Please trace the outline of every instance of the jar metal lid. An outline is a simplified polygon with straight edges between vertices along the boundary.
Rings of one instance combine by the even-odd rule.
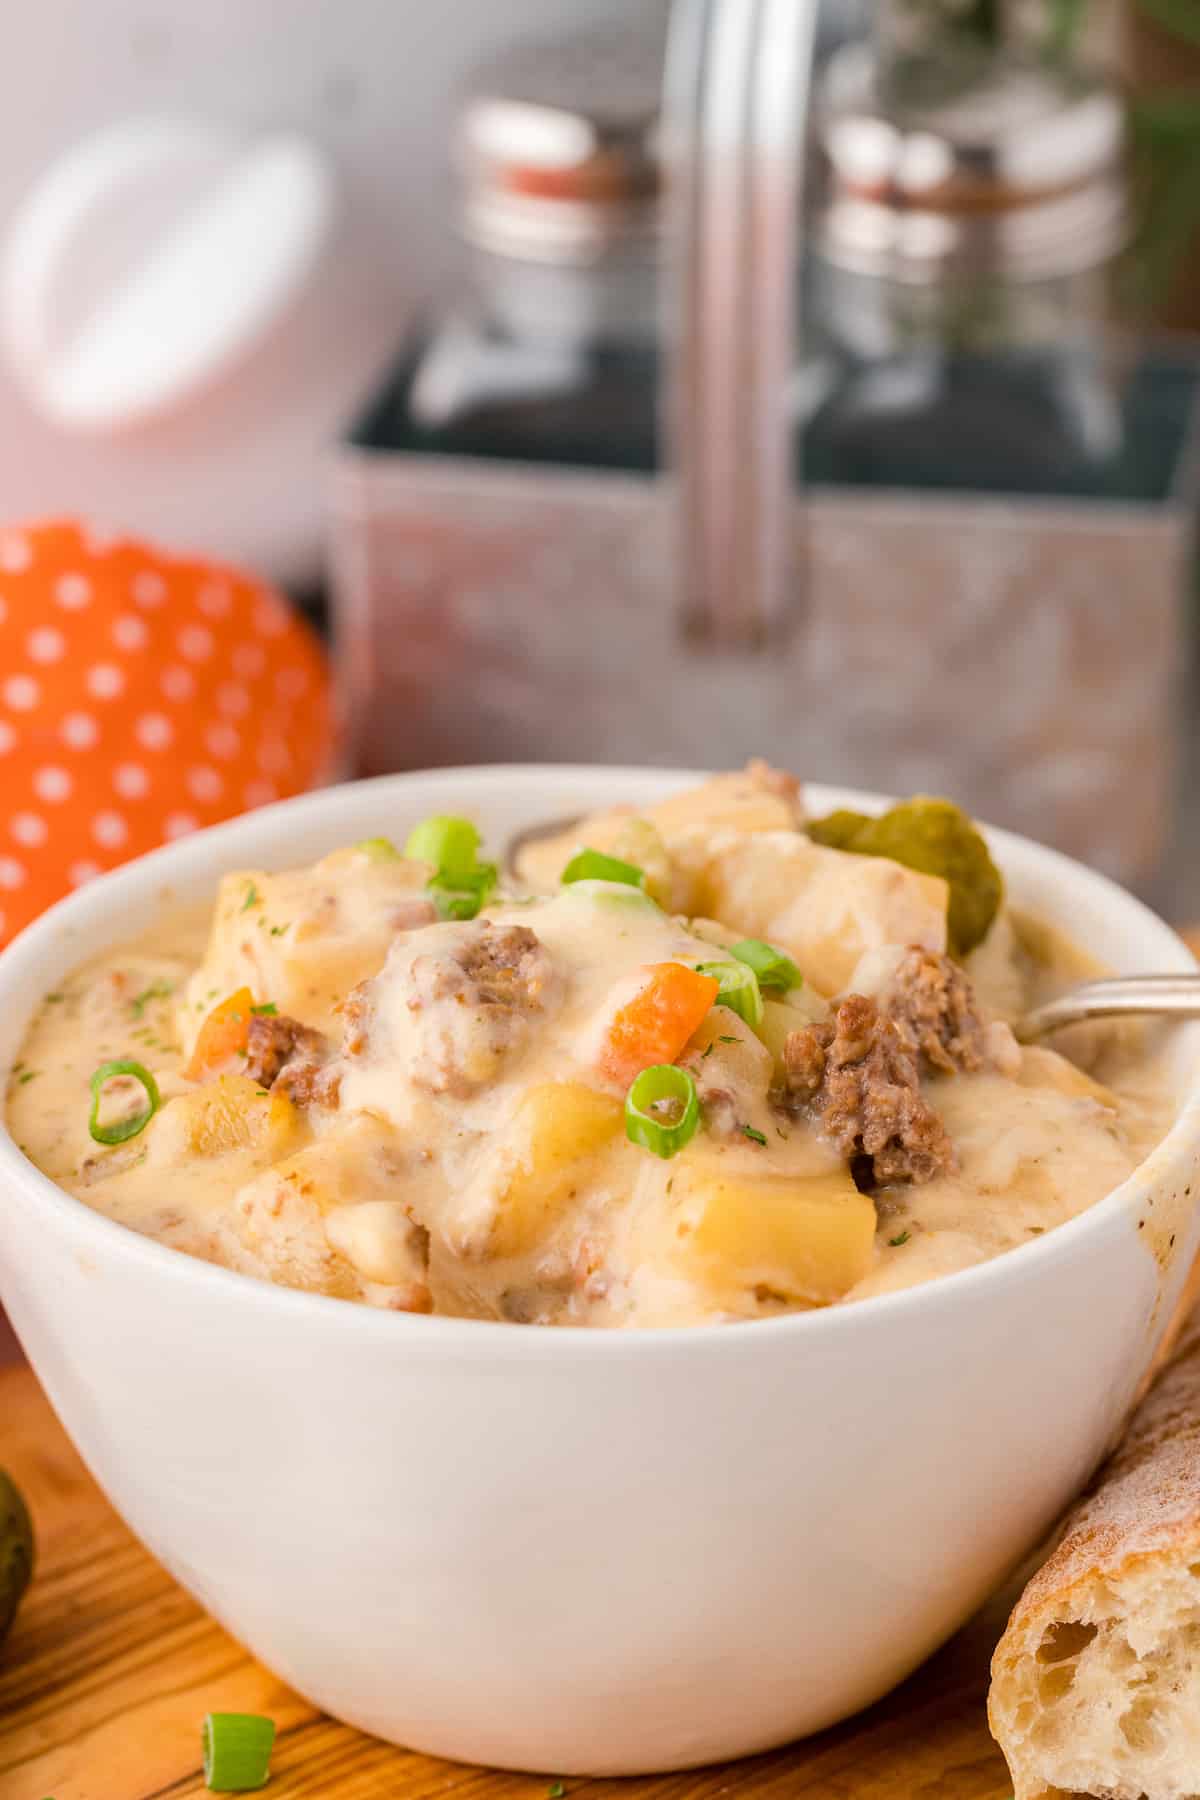
[[[550,261],[588,261],[621,248],[645,251],[657,233],[659,210],[658,130],[663,59],[663,33],[635,27],[625,33],[586,33],[565,42],[537,44],[505,55],[479,71],[460,112],[456,155],[463,185],[462,228],[468,240],[494,253]]]
[[[815,122],[823,175],[812,222],[817,246],[827,260],[863,272],[922,282],[973,271],[1033,279],[1081,271],[1107,261],[1123,248],[1131,227],[1124,108],[1117,92],[1098,75],[1011,55],[902,67],[889,74],[870,46],[855,45],[832,58],[822,85]]]

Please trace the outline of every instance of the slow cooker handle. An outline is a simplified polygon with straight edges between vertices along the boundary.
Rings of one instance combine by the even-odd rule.
[[[667,357],[664,432],[674,485],[677,591],[683,625],[689,636],[717,644],[757,645],[778,635],[797,606],[799,578],[789,391],[794,378],[797,335],[799,221],[817,0],[674,0],[663,104],[670,244],[664,328]]]

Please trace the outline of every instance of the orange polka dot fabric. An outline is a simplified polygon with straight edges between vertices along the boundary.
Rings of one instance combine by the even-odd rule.
[[[76,522],[0,528],[0,943],[5,942],[59,896],[138,854],[223,819],[305,790],[330,777],[336,753],[330,676],[318,640],[277,594],[237,570],[165,554],[140,542],[97,539]]]

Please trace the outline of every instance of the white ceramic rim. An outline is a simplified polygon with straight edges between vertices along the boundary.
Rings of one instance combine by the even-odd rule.
[[[330,1329],[375,1334],[383,1345],[514,1358],[547,1356],[631,1358],[722,1353],[721,1346],[769,1343],[881,1327],[917,1308],[950,1307],[993,1285],[1020,1284],[1025,1271],[1071,1257],[1082,1240],[1118,1226],[1152,1164],[1155,1183],[1169,1183],[1174,1169],[1200,1165],[1200,1073],[1195,1068],[1171,1130],[1124,1182],[1073,1220],[992,1259],[917,1286],[838,1306],[756,1320],[611,1331],[581,1326],[544,1331],[514,1329],[509,1322],[399,1313],[287,1288],[190,1257],[105,1217],[62,1189],[25,1158],[0,1117],[0,1186],[9,1179],[34,1195],[81,1244],[144,1266],[183,1286],[199,1283],[234,1304],[251,1304],[316,1318],[316,1308]],[[189,866],[220,858],[229,869],[263,864],[253,856],[257,834],[327,805],[334,790],[323,788],[242,816],[141,856],[58,902],[0,952],[0,1017],[13,1004],[14,992],[55,948],[64,925],[78,933],[124,891],[143,900],[147,886],[168,888],[186,879]],[[358,792],[377,789],[400,793],[439,780],[469,780],[485,806],[487,789],[518,781],[569,792],[581,782],[600,781],[634,789],[655,783],[681,787],[701,782],[711,772],[623,766],[510,764],[412,771],[344,785]],[[1162,942],[1167,963],[1193,970],[1197,963],[1181,938],[1149,908],[1105,877],[1034,841],[985,825],[1002,865],[1008,852],[1029,856],[1110,906],[1117,902]],[[879,809],[890,803],[886,796],[806,782],[805,791],[823,808]],[[61,962],[43,971],[44,993],[62,976]]]

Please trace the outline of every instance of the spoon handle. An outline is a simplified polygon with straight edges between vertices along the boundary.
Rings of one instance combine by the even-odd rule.
[[[1014,1029],[1019,1040],[1027,1043],[1064,1027],[1090,1020],[1133,1015],[1172,1016],[1178,1018],[1200,1018],[1200,971],[1104,979],[1082,985],[1036,1008],[1019,1021]]]

